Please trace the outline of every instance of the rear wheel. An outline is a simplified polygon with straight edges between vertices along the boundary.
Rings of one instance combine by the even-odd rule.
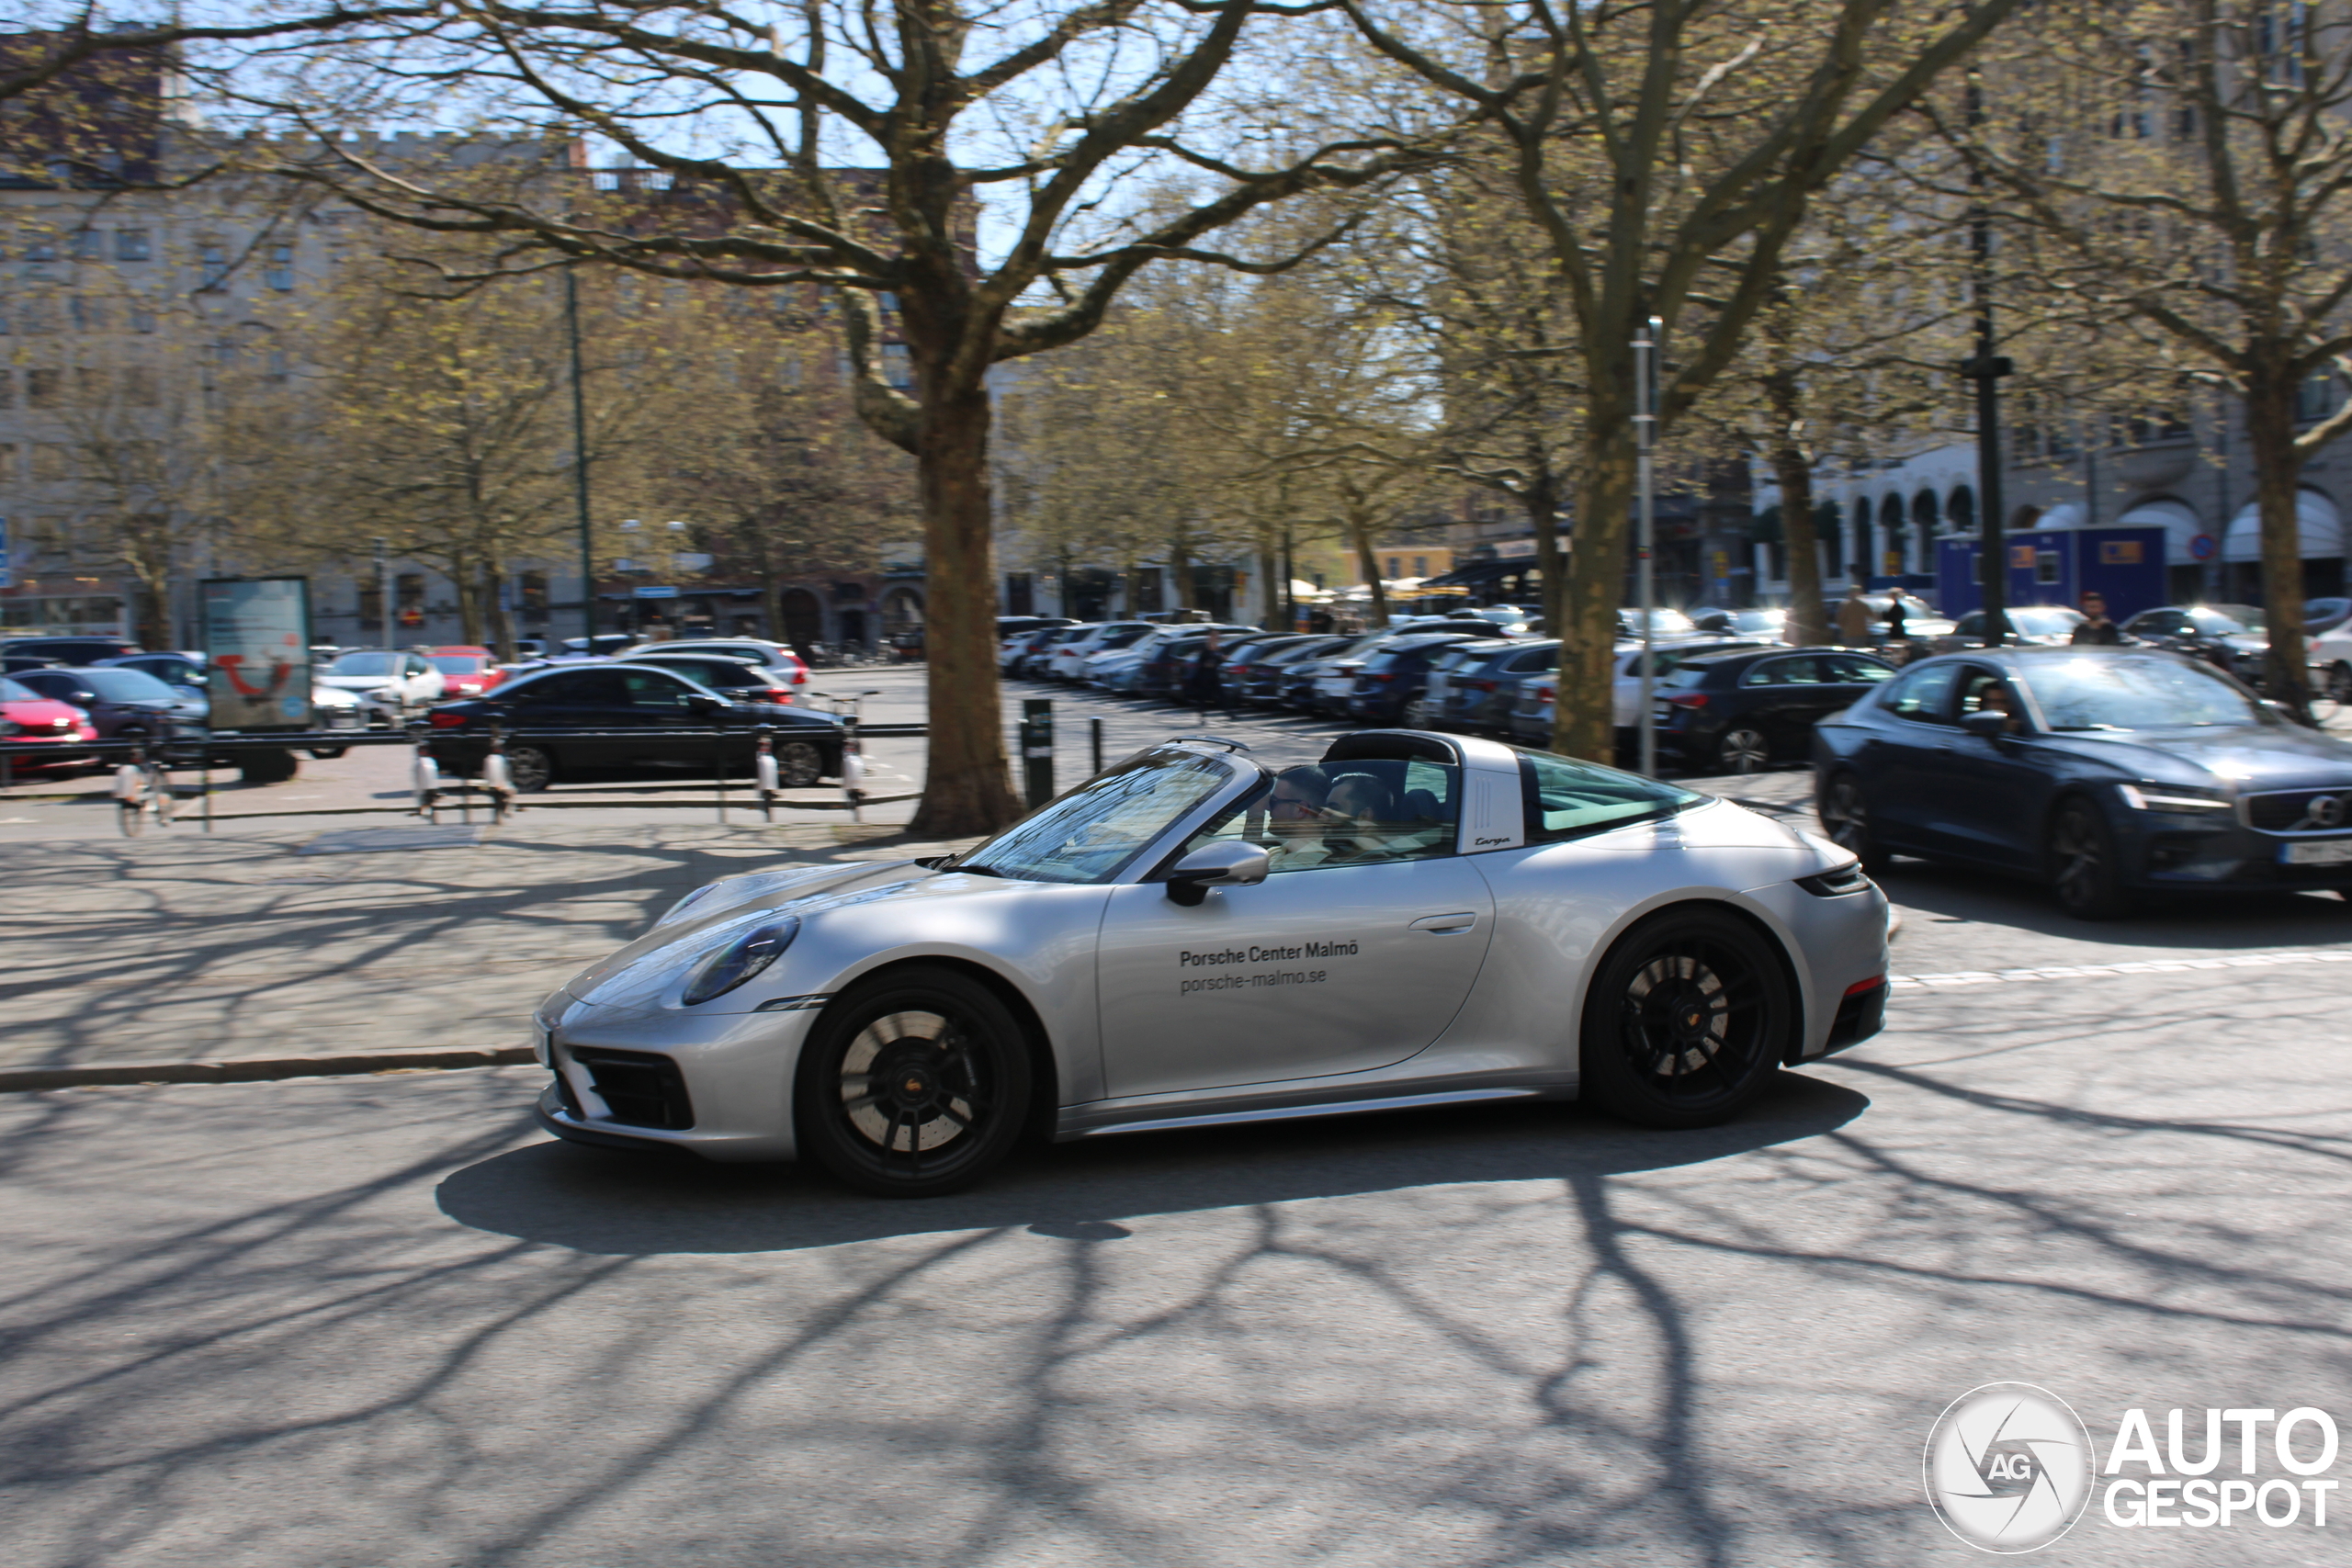
[[[2063,804],[2052,823],[2047,855],[2052,889],[2063,909],[2081,919],[2111,919],[2127,912],[2127,901],[2119,882],[2120,863],[2112,834],[2097,807],[2077,797]]]
[[[510,778],[518,793],[533,793],[547,790],[558,775],[552,754],[536,745],[509,746],[504,753]]]
[[[248,784],[268,784],[286,782],[298,776],[299,761],[291,750],[270,750],[244,752],[239,758],[241,780]]]
[[[956,1191],[973,1184],[1004,1158],[1019,1136],[1030,1097],[1031,1068],[1024,1032],[1003,1003],[988,988],[961,973],[911,967],[885,975],[836,998],[820,1019],[801,1056],[795,1095],[798,1148],[844,1184],[878,1196],[923,1197]]]
[[[1648,1126],[1675,1129],[1708,1126],[1725,1122],[1758,1094],[1776,1068],[1790,1037],[1796,1013],[1786,977],[1767,942],[1738,918],[1702,907],[1665,910],[1629,931],[1605,959],[1587,1000],[1581,1044],[1582,1094],[1616,1115]]]
[[[1817,816],[1826,835],[1838,845],[1857,856],[1866,873],[1876,875],[1884,870],[1890,856],[1879,844],[1871,829],[1867,805],[1858,780],[1850,773],[1840,773],[1830,778],[1818,801]]]
[[[2340,704],[2352,704],[2352,663],[2338,661],[2329,668],[2326,678],[2326,691],[2330,698]]]
[[[1767,766],[1770,759],[1770,742],[1761,731],[1747,726],[1738,726],[1726,732],[1717,744],[1717,760],[1720,772],[1726,774],[1753,774]]]

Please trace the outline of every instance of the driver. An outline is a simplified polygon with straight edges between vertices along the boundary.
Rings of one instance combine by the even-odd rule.
[[[1997,713],[2005,716],[2005,731],[2011,734],[2018,733],[2022,728],[2017,704],[2010,687],[2004,682],[1995,679],[1988,681],[1978,689],[1976,695],[1976,711]]]
[[[1325,805],[1332,787],[1328,773],[1317,765],[1298,765],[1276,773],[1267,812],[1266,830],[1271,838],[1270,855],[1272,870],[1298,869],[1320,863],[1329,854],[1324,842]]]

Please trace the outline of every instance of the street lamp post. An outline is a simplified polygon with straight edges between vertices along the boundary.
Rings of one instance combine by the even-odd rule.
[[[2009,629],[2006,611],[2007,565],[2000,464],[1998,380],[2013,371],[2011,359],[1997,355],[1991,267],[1992,240],[1988,211],[1980,200],[1971,214],[1971,245],[1976,335],[1975,354],[1960,366],[1959,374],[1974,382],[1978,459],[1979,562],[1984,647],[2001,647]],[[1972,79],[1968,90],[1968,121],[1980,126],[1984,118],[1981,84]],[[1985,179],[1980,168],[1972,180],[1981,190]]]
[[[583,379],[575,271],[568,267],[564,272],[566,325],[568,332],[574,445],[573,461],[580,568],[582,573],[582,604],[583,650],[592,652],[594,636],[594,575]]]
[[[1641,616],[1639,695],[1639,770],[1645,777],[1657,775],[1656,726],[1653,706],[1655,683],[1654,653],[1655,573],[1654,455],[1657,405],[1657,343],[1663,323],[1652,315],[1637,329],[1633,346],[1635,370],[1638,513],[1637,555],[1638,606]],[[1606,698],[1613,705],[1613,694]]]

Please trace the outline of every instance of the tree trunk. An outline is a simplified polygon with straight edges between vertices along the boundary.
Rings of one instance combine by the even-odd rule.
[[[1785,437],[1774,445],[1770,460],[1780,490],[1782,543],[1788,564],[1789,600],[1784,641],[1793,646],[1815,646],[1828,641],[1817,540],[1813,513],[1812,466],[1807,454],[1792,440]],[[1779,421],[1783,433],[1793,429],[1792,421],[1782,417]]]
[[[1188,612],[1195,608],[1197,604],[1196,587],[1193,580],[1187,531],[1180,522],[1172,533],[1170,545],[1168,575],[1174,593],[1176,609]]]
[[[1346,498],[1348,531],[1357,557],[1358,569],[1370,589],[1369,626],[1374,628],[1385,628],[1389,624],[1389,611],[1372,537],[1370,511],[1361,496],[1351,493]]]
[[[469,646],[483,646],[484,633],[481,608],[481,585],[474,563],[467,558],[458,557],[450,562],[449,580],[453,586],[460,625],[460,640]]]
[[[1626,565],[1628,518],[1635,484],[1635,454],[1631,420],[1596,400],[1588,415],[1587,451],[1558,635],[1562,637],[1552,749],[1566,755],[1608,763],[1615,758],[1614,652]]]
[[[1286,581],[1278,575],[1281,570],[1274,541],[1270,536],[1261,534],[1257,557],[1263,592],[1264,609],[1259,623],[1263,629],[1287,631],[1293,629],[1283,615],[1284,598],[1287,592]]]
[[[790,643],[792,639],[786,636],[782,604],[783,592],[780,581],[773,571],[763,570],[761,574],[761,602],[766,637],[773,642]],[[807,649],[797,649],[805,660]]]
[[[2283,705],[2299,723],[2312,724],[2305,625],[2298,496],[2301,455],[2296,450],[2294,414],[2295,381],[2284,373],[2259,378],[2245,400],[2245,418],[2259,512],[2262,596],[2269,646],[2266,671],[2267,696]]]
[[[995,647],[991,510],[988,463],[991,412],[988,390],[976,375],[967,387],[929,387],[922,412],[918,468],[924,519],[928,590],[926,622],[928,735],[925,791],[909,830],[919,837],[951,838],[993,832],[1023,814],[1009,774]]]
[[[493,563],[487,569],[487,586],[489,597],[490,643],[494,656],[500,662],[514,662],[516,658],[516,618],[509,588],[513,574],[501,563]]]

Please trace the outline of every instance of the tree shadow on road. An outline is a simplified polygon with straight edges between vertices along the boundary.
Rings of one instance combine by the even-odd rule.
[[[1634,1128],[1575,1106],[1544,1103],[1395,1112],[1098,1138],[1029,1151],[973,1192],[923,1201],[874,1199],[848,1192],[796,1166],[717,1166],[689,1155],[607,1151],[551,1141],[499,1155],[453,1172],[435,1190],[442,1212],[474,1229],[599,1254],[738,1253],[785,1251],[938,1232],[1024,1229],[1073,1240],[1116,1239],[1126,1232],[1115,1222],[1147,1216],[1464,1183],[1582,1179],[1699,1163],[1829,1132],[1857,1118],[1870,1102],[1855,1089],[1784,1072],[1743,1116],[1724,1127],[1673,1134]]]

